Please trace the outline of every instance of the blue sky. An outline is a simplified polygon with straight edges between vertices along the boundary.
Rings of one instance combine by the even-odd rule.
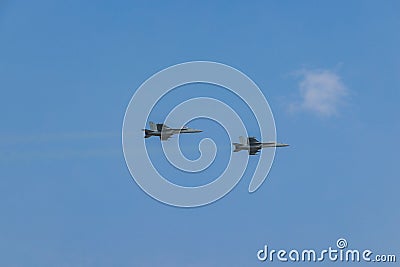
[[[352,248],[370,249],[379,253],[398,253],[400,234],[398,155],[400,130],[399,123],[400,66],[399,3],[395,1],[301,1],[272,1],[247,4],[231,1],[140,3],[133,1],[96,1],[5,1],[0,4],[0,113],[2,123],[0,135],[0,234],[0,266],[256,266],[268,264],[257,262],[256,252],[266,244],[274,248],[322,249],[334,245],[338,237],[345,237]],[[174,208],[157,202],[144,193],[133,181],[125,165],[121,144],[121,130],[124,112],[135,90],[150,76],[168,66],[192,60],[210,60],[230,65],[242,71],[255,81],[269,101],[276,121],[278,140],[292,144],[289,148],[278,150],[269,177],[254,195],[247,192],[251,176],[245,176],[232,192],[212,205],[193,209]],[[216,173],[224,161],[223,156],[214,168]],[[210,87],[203,87],[201,95],[212,91]],[[193,140],[208,136],[206,131]],[[216,97],[225,97],[223,93],[214,93]],[[167,98],[165,106],[174,105]],[[156,138],[148,142],[157,145]],[[324,266],[337,265],[326,262]]]

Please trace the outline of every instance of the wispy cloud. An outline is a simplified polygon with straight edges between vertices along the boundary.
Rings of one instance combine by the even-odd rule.
[[[327,117],[338,113],[338,109],[344,102],[345,98],[348,94],[348,90],[342,81],[339,75],[332,71],[319,69],[315,70],[302,70],[295,73],[301,77],[298,86],[300,100],[290,104],[290,110],[293,111],[303,110],[311,112],[318,115]]]

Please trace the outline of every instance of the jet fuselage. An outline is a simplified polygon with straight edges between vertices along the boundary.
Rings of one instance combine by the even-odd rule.
[[[247,138],[247,139],[241,136],[240,138],[239,136],[240,142],[241,143],[232,143],[235,147],[234,152],[238,152],[244,150],[248,150],[250,155],[254,155],[258,153],[262,148],[281,147],[285,147],[290,145],[281,143],[273,142],[259,142],[256,138],[252,137]]]
[[[202,130],[194,129],[186,127],[180,128],[171,128],[167,126],[164,124],[156,124],[152,122],[150,122],[150,128],[152,129],[144,129],[145,133],[145,134],[144,138],[148,138],[152,136],[156,136],[160,137],[161,140],[168,140],[171,136],[175,134],[190,133],[198,133],[202,132]]]

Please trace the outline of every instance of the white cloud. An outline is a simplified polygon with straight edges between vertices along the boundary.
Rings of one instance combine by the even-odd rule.
[[[303,70],[298,72],[297,72],[301,77],[299,84],[300,101],[291,104],[290,109],[293,110],[306,110],[322,116],[330,116],[338,113],[338,108],[343,104],[344,100],[348,93],[348,90],[341,80],[341,78],[334,72],[327,70]]]

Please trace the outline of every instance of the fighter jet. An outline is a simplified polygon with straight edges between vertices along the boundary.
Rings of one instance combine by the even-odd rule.
[[[176,129],[168,127],[167,125],[163,124],[156,124],[153,122],[149,122],[150,126],[150,129],[144,129],[142,130],[146,133],[145,134],[144,138],[148,138],[152,136],[159,136],[160,140],[164,141],[169,139],[172,135],[176,134],[187,133],[197,133],[202,132],[202,130],[194,129],[186,127]]]
[[[285,147],[290,145],[286,144],[285,144],[273,142],[267,142],[263,143],[258,141],[255,137],[249,137],[248,136],[247,141],[245,137],[241,136],[239,138],[240,143],[234,143],[232,144],[236,147],[235,148],[233,152],[238,152],[242,150],[248,150],[249,155],[256,155],[262,148],[275,147]]]

